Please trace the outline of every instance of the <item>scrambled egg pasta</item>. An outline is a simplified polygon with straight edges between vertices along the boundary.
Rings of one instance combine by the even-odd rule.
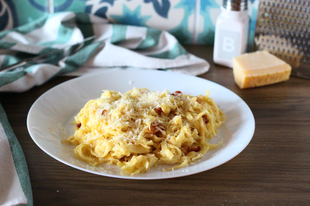
[[[169,170],[186,166],[190,163],[202,157],[208,150],[216,148],[221,142],[215,145],[208,143],[211,138],[217,134],[217,130],[225,121],[225,115],[209,96],[208,90],[206,95],[192,96],[184,94],[180,91],[171,93],[167,90],[160,92],[154,92],[144,88],[140,89],[134,88],[123,94],[113,91],[105,90],[100,98],[88,101],[75,118],[75,132],[73,136],[69,137],[66,141],[72,144],[77,145],[74,152],[76,156],[94,166],[99,165],[105,162],[118,165],[123,175],[133,175],[147,171],[156,164],[177,164],[173,166]]]

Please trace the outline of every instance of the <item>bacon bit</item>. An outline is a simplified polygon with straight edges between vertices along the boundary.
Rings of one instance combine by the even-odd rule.
[[[158,107],[154,109],[156,113],[160,115],[163,114],[164,114],[164,113],[161,107]]]
[[[161,130],[165,130],[165,128],[161,123],[157,122],[152,122],[149,128],[146,128],[146,132],[148,133],[155,134],[158,132],[160,132],[160,131],[158,128],[162,129]]]
[[[177,96],[182,94],[182,92],[180,91],[176,91],[170,95]]]
[[[172,119],[176,116],[175,112],[170,112],[168,116],[171,120]]]
[[[182,152],[186,155],[190,152],[192,151],[197,152],[199,152],[201,150],[201,146],[197,145],[198,144],[194,144],[190,146],[186,145],[184,145],[181,149]]]
[[[81,127],[81,123],[78,123],[77,126],[79,129]]]
[[[154,146],[150,146],[152,152],[154,152],[156,149]]]
[[[126,162],[130,161],[132,157],[132,155],[130,156],[125,156],[121,158],[120,159],[121,162],[125,161]]]
[[[190,153],[190,151],[199,152],[201,150],[201,146],[194,144],[190,146],[189,151]]]
[[[189,147],[186,145],[182,147],[181,150],[185,155],[187,155],[189,151]]]
[[[203,102],[202,101],[201,98],[198,97],[196,101],[199,103]]]
[[[161,137],[162,135],[161,131],[158,131],[154,134],[158,137]]]
[[[106,112],[106,110],[103,110],[101,114],[102,115],[104,115]]]
[[[206,115],[203,115],[202,117],[205,123],[207,124],[209,121]]]

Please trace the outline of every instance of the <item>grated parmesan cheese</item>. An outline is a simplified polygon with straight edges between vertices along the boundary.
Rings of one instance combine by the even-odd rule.
[[[210,148],[214,148],[219,145],[212,145],[208,142],[217,132],[217,128],[221,126],[225,120],[225,116],[210,97],[201,95],[197,97],[183,94],[179,91],[171,94],[168,90],[160,91],[150,91],[144,88],[140,89],[135,88],[123,94],[105,89],[100,98],[88,101],[75,118],[76,128],[74,135],[68,138],[68,142],[76,145],[75,152],[76,156],[94,166],[107,162],[111,164],[117,164],[121,169],[123,174],[132,175],[147,171],[156,164],[179,164],[170,169],[175,169],[186,166],[190,163],[202,157]]]

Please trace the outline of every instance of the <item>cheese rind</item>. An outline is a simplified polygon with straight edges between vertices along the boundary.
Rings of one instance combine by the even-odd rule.
[[[285,62],[275,56],[271,54],[266,51],[259,51],[257,52],[249,53],[238,56],[233,59],[233,70],[234,78],[236,83],[241,89],[262,86],[268,85],[288,80],[291,73],[291,66]]]

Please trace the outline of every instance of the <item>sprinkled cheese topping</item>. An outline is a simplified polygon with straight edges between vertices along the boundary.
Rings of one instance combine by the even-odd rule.
[[[91,165],[95,166],[107,162],[111,164],[116,164],[121,168],[122,174],[128,175],[132,175],[148,171],[154,164],[179,164],[170,168],[172,169],[187,166],[189,162],[195,161],[200,158],[210,149],[217,147],[219,145],[212,145],[208,142],[213,136],[217,134],[217,128],[221,126],[225,120],[225,116],[223,113],[209,96],[208,91],[206,96],[200,95],[196,97],[184,94],[180,91],[176,91],[171,94],[168,90],[160,91],[150,91],[145,88],[140,89],[135,88],[123,94],[105,89],[100,98],[88,101],[74,119],[75,129],[75,134],[67,139],[69,143],[77,145],[75,152],[76,156],[86,161]]]

